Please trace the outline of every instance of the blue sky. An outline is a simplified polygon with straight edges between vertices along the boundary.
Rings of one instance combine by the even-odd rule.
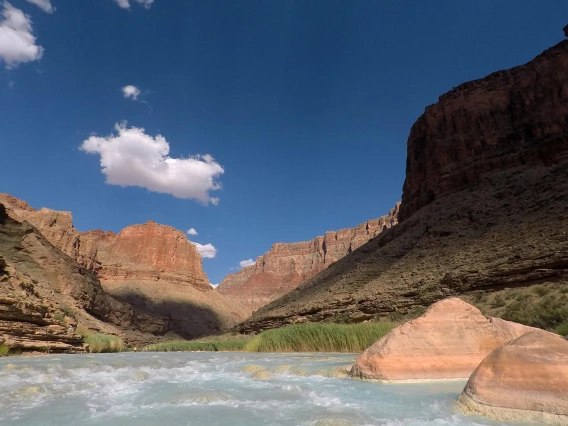
[[[33,206],[72,211],[78,230],[101,229],[117,231],[128,225],[153,220],[186,231],[193,227],[199,234],[189,236],[193,242],[215,246],[216,256],[202,261],[211,283],[217,283],[243,260],[263,254],[276,242],[300,241],[384,215],[400,199],[405,169],[406,141],[411,126],[427,105],[435,102],[440,94],[463,82],[525,62],[562,39],[562,27],[568,23],[567,0],[440,0],[429,2],[418,0],[209,0],[13,0],[0,2],[4,14],[0,21],[0,190],[26,200]],[[101,159],[106,163],[106,175],[101,172]]]

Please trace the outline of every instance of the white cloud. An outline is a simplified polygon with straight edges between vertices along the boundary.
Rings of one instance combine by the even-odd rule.
[[[129,9],[130,7],[129,0],[115,0],[116,2],[119,6],[120,7],[125,9]]]
[[[128,0],[115,0],[115,1],[119,6],[120,7],[124,9],[130,9],[130,1]],[[150,7],[154,0],[133,0],[149,10]]]
[[[217,254],[217,250],[211,243],[203,245],[195,242],[192,242],[201,256],[204,258],[215,258],[216,254]]]
[[[247,259],[249,260],[244,260],[240,262],[239,261],[239,266],[242,268],[250,266],[255,264],[256,262],[252,259]]]
[[[198,233],[194,228],[190,228],[187,232],[188,235],[198,235]]]
[[[141,93],[140,89],[138,87],[131,85],[127,85],[122,88],[123,93],[125,98],[130,98],[133,100],[137,100],[137,98]]]
[[[41,8],[44,12],[49,13],[53,13],[56,9],[51,5],[50,0],[27,0],[28,2],[36,5]]]
[[[15,87],[15,81],[9,81],[8,86],[9,89],[14,89]]]
[[[38,60],[42,57],[44,49],[42,47],[35,44],[36,39],[33,35],[33,31],[30,17],[22,12],[20,9],[14,8],[9,2],[4,2],[2,13],[3,18],[0,22],[0,60],[4,61],[8,69],[15,67],[22,63]]]
[[[215,284],[211,283],[210,284],[212,288],[217,288],[219,285],[219,283]]]
[[[211,198],[208,192],[220,189],[222,185],[215,180],[225,171],[210,155],[197,155],[187,158],[173,158],[168,155],[170,148],[169,144],[163,136],[159,135],[153,137],[145,133],[143,128],[132,127],[128,128],[125,123],[115,125],[116,134],[112,134],[106,137],[91,136],[81,144],[80,149],[91,154],[99,154],[102,172],[106,177],[106,183],[123,187],[132,186],[142,187],[154,192],[170,194],[177,198],[188,199],[195,199],[205,204],[211,203],[217,205],[218,197]]]

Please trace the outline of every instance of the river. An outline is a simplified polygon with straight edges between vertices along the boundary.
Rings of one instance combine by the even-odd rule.
[[[136,426],[221,425],[322,425],[440,426],[503,425],[480,417],[467,417],[455,412],[453,404],[466,382],[462,381],[415,384],[379,384],[353,380],[343,376],[342,369],[354,361],[356,355],[334,354],[261,354],[216,352],[202,353],[132,353],[0,358],[0,425],[74,425]]]

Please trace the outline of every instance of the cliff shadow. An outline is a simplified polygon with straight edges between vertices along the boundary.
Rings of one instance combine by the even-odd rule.
[[[172,299],[165,297],[161,300],[152,300],[141,291],[128,289],[126,290],[113,292],[113,296],[129,304],[139,311],[163,317],[168,319],[169,330],[174,332],[186,339],[193,339],[219,333],[229,328],[230,325],[223,320],[217,312],[208,307],[194,304],[189,301],[183,301]]]

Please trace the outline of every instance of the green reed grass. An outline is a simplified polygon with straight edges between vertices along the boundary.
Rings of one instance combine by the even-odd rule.
[[[1,344],[0,345],[0,357],[9,355],[10,349],[8,346]]]
[[[250,352],[334,352],[355,353],[362,352],[394,328],[397,324],[389,322],[378,322],[374,323],[345,324],[323,323],[310,323],[293,325],[265,331],[256,336],[243,349]]]
[[[124,350],[124,345],[123,341],[119,338],[115,336],[102,334],[97,333],[89,335],[84,338],[84,342],[88,344],[90,353],[105,353],[120,352]]]
[[[146,346],[141,350],[148,352],[174,352],[181,351],[185,352],[196,351],[242,351],[249,339],[240,339],[242,340],[206,341],[176,341],[154,344]]]

